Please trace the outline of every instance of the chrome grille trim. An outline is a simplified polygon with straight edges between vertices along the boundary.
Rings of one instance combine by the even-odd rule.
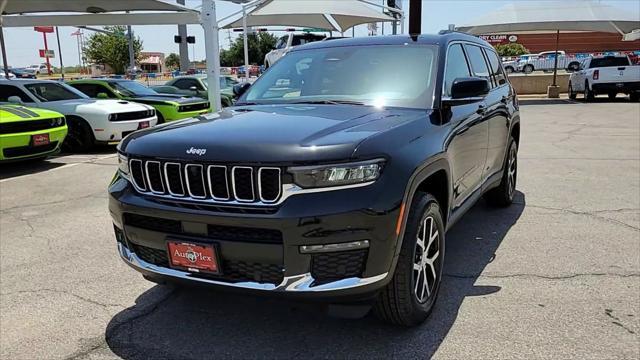
[[[207,197],[206,192],[206,188],[207,188],[204,181],[204,169],[203,165],[197,164],[187,164],[184,168],[184,183],[186,183],[187,190],[190,196],[191,197],[195,199],[206,199]],[[202,184],[205,194],[204,196],[200,196],[194,195],[191,191],[191,189],[189,183],[189,174],[188,169],[193,166],[201,168],[201,180]]]
[[[143,182],[146,182],[145,178],[144,173],[145,175],[144,169],[143,171],[142,161],[138,159],[132,159],[129,161],[129,165],[132,182],[134,186],[137,190],[141,192],[145,192],[147,191],[146,184],[142,184],[142,186],[139,184],[137,182],[134,175],[133,176],[133,171],[134,163],[137,163],[140,171],[143,175]]]
[[[210,194],[211,196],[214,200],[225,201],[231,200],[231,195],[229,187],[229,183],[228,179],[227,168],[226,166],[216,165],[209,165],[207,168],[207,181],[209,189]],[[224,169],[224,173],[225,183],[227,194],[227,198],[219,198],[215,196],[214,195],[213,187],[211,179],[211,170],[214,168],[220,168]]]
[[[255,192],[253,186],[251,188],[252,198],[250,199],[245,199],[238,197],[237,193],[236,192],[236,188],[235,171],[238,169],[250,169],[251,179],[252,186],[254,182],[253,177],[253,169],[252,167],[242,166],[234,166],[231,171],[232,183],[233,195],[235,199],[239,202],[249,203],[255,201]]]
[[[186,195],[184,189],[184,183],[181,170],[182,166],[180,163],[170,162],[166,162],[163,167],[164,171],[164,178],[167,185],[167,190],[170,195],[175,196],[183,197]],[[182,189],[182,193],[174,193],[171,189],[171,185],[169,181],[168,173],[167,169],[169,165],[177,165],[178,167],[178,173],[180,176],[180,186]]]
[[[282,191],[282,186],[281,180],[282,178],[281,173],[281,169],[276,167],[261,167],[258,171],[258,175],[257,179],[258,185],[258,190],[259,196],[261,201],[268,204],[275,203],[281,197]],[[278,193],[274,200],[265,200],[262,194],[262,179],[261,174],[263,170],[276,170],[278,173],[279,184],[278,189]]]
[[[145,173],[146,177],[145,180],[146,182],[149,186],[149,190],[154,193],[159,194],[164,194],[165,192],[165,188],[162,175],[161,173],[162,171],[162,167],[159,161],[146,161],[144,166],[145,168]],[[154,189],[152,184],[150,175],[149,174],[149,164],[158,164],[158,172],[161,172],[157,175],[160,179],[160,184],[162,185],[162,189],[158,191],[158,190]]]

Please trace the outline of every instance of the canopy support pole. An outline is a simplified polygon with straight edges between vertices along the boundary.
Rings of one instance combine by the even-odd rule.
[[[557,86],[557,76],[558,58],[559,40],[560,32],[561,31],[557,30],[556,35],[555,53],[554,60],[554,67],[553,82],[552,86]]]
[[[208,97],[211,107],[216,111],[221,111],[220,85],[220,58],[218,32],[218,23],[216,19],[216,10],[214,0],[202,0],[201,24],[204,30],[207,75]]]
[[[3,61],[3,68],[6,80],[7,79],[9,79],[8,62],[6,52],[4,37],[3,28],[4,27],[0,26],[0,45]]]
[[[59,29],[56,25],[55,29],[57,40],[59,59],[60,64],[60,68],[61,76],[62,80],[64,80],[64,68],[62,55],[60,39],[59,33]]]
[[[242,6],[243,28],[243,46],[244,54],[245,76],[245,83],[248,79],[250,74],[249,67],[249,58],[248,39],[247,18],[246,9],[245,5]]]

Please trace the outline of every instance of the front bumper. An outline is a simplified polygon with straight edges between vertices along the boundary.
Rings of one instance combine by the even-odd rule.
[[[140,272],[153,278],[189,282],[239,290],[266,292],[325,299],[358,299],[371,298],[389,281],[397,240],[395,228],[399,212],[399,201],[386,210],[378,211],[373,209],[383,201],[376,200],[376,184],[362,188],[292,196],[270,213],[228,213],[169,205],[137,193],[126,179],[117,178],[110,187],[109,207],[116,231],[120,256],[130,266]],[[215,243],[219,250],[223,276],[214,277],[171,268],[167,263],[166,243],[169,238],[202,243]],[[266,234],[276,231],[282,234],[281,241],[261,242],[255,236],[247,240],[234,235],[233,239],[216,237],[221,231],[211,234],[210,227],[229,229],[237,235],[253,229]],[[307,253],[301,250],[303,246],[351,243],[367,240],[367,249]],[[281,273],[261,273],[262,269],[275,268]],[[160,219],[157,226],[148,226],[152,218]],[[137,222],[129,221],[132,216],[143,219]],[[173,228],[167,227],[167,223],[180,223]],[[226,273],[235,275],[231,278],[226,277]]]
[[[148,118],[124,121],[110,121],[102,127],[94,129],[94,134],[96,141],[103,143],[116,143],[120,141],[129,134],[139,129],[140,123],[145,122],[149,122],[149,127],[152,127],[156,125],[158,121],[157,116],[153,116]]]
[[[0,135],[0,161],[16,161],[44,157],[59,152],[60,146],[63,142],[67,134],[68,130],[66,125],[60,127],[30,132],[7,134]],[[44,134],[49,134],[50,145],[41,146],[31,146],[31,140],[33,135]]]

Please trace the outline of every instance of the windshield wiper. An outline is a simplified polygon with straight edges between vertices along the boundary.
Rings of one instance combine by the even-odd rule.
[[[308,100],[291,102],[288,104],[330,104],[335,105],[339,104],[354,105],[365,105],[365,103],[363,102],[348,100],[332,100],[326,99],[328,100]]]

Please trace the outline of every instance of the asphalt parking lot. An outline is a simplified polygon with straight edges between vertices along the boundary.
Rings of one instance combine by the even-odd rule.
[[[357,321],[329,318],[318,305],[158,286],[148,282],[118,259],[107,203],[106,187],[116,170],[116,159],[110,147],[91,154],[60,156],[44,163],[4,166],[0,171],[0,357],[4,359],[202,358],[223,357],[248,358],[430,358],[639,358],[640,350],[640,105],[621,99],[613,103],[603,100],[591,104],[567,101],[528,101],[521,107],[522,127],[517,200],[511,208],[496,210],[480,202],[448,233],[444,283],[434,313],[424,325],[409,330],[384,324],[370,315]]]

